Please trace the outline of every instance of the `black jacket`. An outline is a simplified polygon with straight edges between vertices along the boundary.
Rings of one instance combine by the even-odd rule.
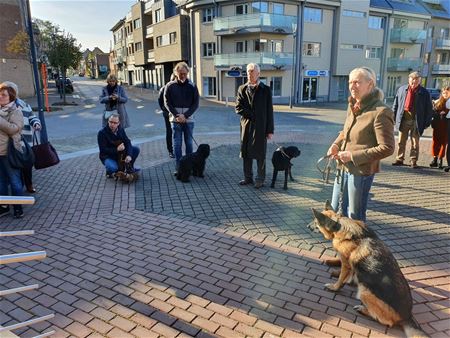
[[[164,94],[164,104],[169,113],[176,116],[182,113],[187,119],[198,109],[199,103],[199,94],[196,86],[191,82],[187,80],[183,83],[177,80],[175,80],[166,84]]]
[[[158,102],[160,108],[161,108],[164,117],[168,117],[169,113],[167,109],[164,104],[164,94],[166,85],[165,85],[160,89],[159,93]]]
[[[108,126],[106,126],[98,132],[99,157],[103,164],[107,158],[117,160],[118,155],[117,146],[123,143],[125,147],[125,152],[128,156],[132,157],[132,147],[130,139],[127,136],[124,129],[119,126],[116,134],[114,134]]]
[[[421,136],[425,129],[430,126],[433,114],[433,110],[431,98],[429,93],[426,89],[421,86],[419,86],[414,98],[413,109],[416,116],[416,122],[418,131]],[[408,85],[402,85],[398,90],[393,103],[392,109],[395,115],[395,128],[399,130],[402,119],[404,112],[404,108],[408,89]]]

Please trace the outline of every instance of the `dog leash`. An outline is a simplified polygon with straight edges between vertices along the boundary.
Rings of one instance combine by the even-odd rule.
[[[327,155],[322,157],[317,161],[316,166],[318,170],[322,175],[323,180],[325,184],[329,184],[330,182],[329,181],[330,175],[336,171],[336,162],[332,159],[331,155]],[[321,166],[322,162],[324,162],[325,160],[325,164],[322,170]]]
[[[272,139],[274,145],[275,144],[277,146],[277,150],[281,150],[279,151],[283,154],[282,155],[286,157],[290,160],[293,159],[289,156],[288,156],[284,150],[284,147],[280,145],[273,140]]]

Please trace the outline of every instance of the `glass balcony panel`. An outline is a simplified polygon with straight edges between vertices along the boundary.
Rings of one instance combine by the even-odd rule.
[[[449,74],[450,72],[450,64],[434,64],[432,68],[432,73],[435,74]]]
[[[214,20],[214,31],[234,31],[247,28],[254,27],[270,27],[282,29],[287,33],[292,33],[292,29],[295,24],[297,20],[296,17],[292,16],[281,15],[264,13],[259,13],[255,14],[239,15],[235,16],[216,18]]]
[[[214,66],[219,67],[244,66],[251,62],[258,63],[261,67],[268,66],[292,66],[293,53],[270,53],[266,52],[264,53],[244,53],[222,54],[216,54],[214,57]]]
[[[388,71],[408,71],[417,70],[422,64],[422,60],[419,58],[402,58],[404,59],[396,58],[388,58],[388,62],[387,67]]]
[[[393,43],[423,43],[426,39],[426,30],[419,29],[401,28],[393,28],[395,29],[391,29],[390,40]]]
[[[437,39],[436,42],[436,48],[441,49],[450,49],[450,39]]]

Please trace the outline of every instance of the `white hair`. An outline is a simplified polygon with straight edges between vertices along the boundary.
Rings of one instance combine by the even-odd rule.
[[[256,70],[259,74],[260,72],[260,68],[258,64],[254,63],[249,63],[246,68],[247,71],[252,70]]]

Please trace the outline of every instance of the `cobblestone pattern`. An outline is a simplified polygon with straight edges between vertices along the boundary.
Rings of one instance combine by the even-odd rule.
[[[56,167],[34,172],[38,190],[36,205],[25,207],[26,217],[19,221],[9,218],[1,218],[0,230],[35,229],[36,235],[2,240],[0,254],[46,249],[48,256],[44,261],[8,265],[0,270],[1,288],[39,283],[39,290],[0,298],[0,325],[8,325],[52,312],[56,314],[55,319],[15,332],[25,337],[36,335],[51,327],[57,330],[55,337],[240,337],[298,337],[303,336],[326,337],[362,337],[403,336],[398,328],[390,329],[354,312],[351,308],[357,304],[354,287],[346,285],[338,294],[324,290],[322,285],[330,281],[330,269],[321,263],[325,257],[334,256],[334,251],[316,235],[305,231],[303,225],[310,220],[308,207],[320,207],[330,194],[330,188],[319,182],[314,163],[331,139],[308,133],[292,133],[280,135],[276,142],[299,145],[303,153],[294,163],[294,175],[300,179],[285,192],[279,183],[274,190],[266,187],[259,191],[249,187],[239,187],[236,183],[241,177],[241,164],[237,158],[236,135],[197,135],[197,141],[210,143],[214,149],[207,170],[207,178],[183,184],[164,174],[174,163],[168,160],[163,141],[143,144],[140,162],[144,175],[136,186],[105,179],[103,169],[96,154],[65,161]],[[449,265],[448,239],[450,186],[444,183],[449,179],[443,172],[424,168],[416,171],[406,167],[394,168],[387,165],[393,158],[385,161],[382,173],[377,174],[368,214],[369,223],[387,243],[398,259],[411,286],[414,300],[414,316],[431,337],[449,337]],[[144,200],[149,192],[148,179],[156,191],[155,183],[170,184],[184,194],[187,188],[201,196],[201,188],[214,192],[215,200],[197,197],[199,203],[190,201],[189,216],[182,209],[176,213],[161,209],[158,213],[151,212]],[[229,217],[226,212],[214,210],[208,205],[227,196],[226,210],[233,211],[234,199],[241,200],[243,193],[246,199],[254,201],[262,214],[261,222],[253,221],[260,215]],[[424,155],[420,164],[425,165],[429,159]],[[271,205],[275,201],[279,204],[275,211]],[[275,212],[284,207],[282,216]]]

